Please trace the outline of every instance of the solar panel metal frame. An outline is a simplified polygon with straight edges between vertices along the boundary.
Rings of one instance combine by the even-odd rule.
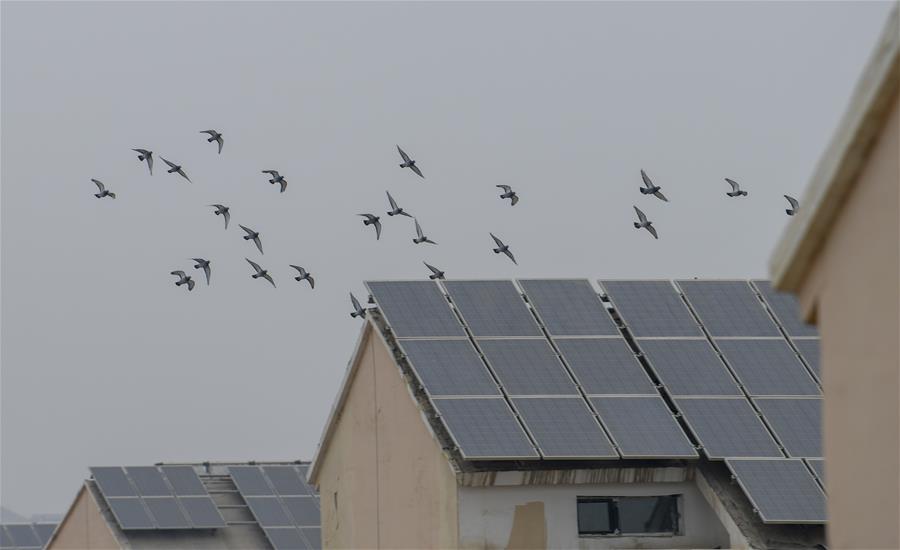
[[[485,338],[476,340],[477,347],[480,349],[486,363],[497,378],[504,392],[511,396],[580,396],[577,384],[547,338]],[[532,345],[536,346],[529,350],[525,348]],[[546,385],[540,390],[541,383]],[[539,355],[546,352],[543,358]],[[518,359],[513,355],[520,355]]]
[[[313,550],[321,550],[323,546],[321,540],[321,527],[299,527],[298,529],[303,535],[307,542]]]
[[[411,368],[424,389],[431,396],[439,397],[452,396],[502,396],[500,388],[483,360],[479,350],[467,339],[452,340],[448,339],[408,339],[397,342]],[[482,379],[478,381],[472,380],[470,386],[461,392],[447,392],[440,388],[454,386],[461,388],[468,383],[456,379],[460,369],[428,368],[421,357],[418,366],[416,356],[420,350],[415,349],[421,346],[426,346],[432,345],[453,346],[457,345],[471,352],[471,356],[465,360],[469,361],[474,360],[471,364],[465,364],[465,367],[473,377],[479,376],[477,368],[483,373]],[[454,376],[438,382],[438,378],[446,375],[448,370]],[[494,390],[488,394],[488,389]]]
[[[823,382],[821,367],[821,342],[820,338],[792,338],[791,343],[798,352],[802,360],[816,380]],[[814,344],[815,348],[811,349],[809,344]]]
[[[588,279],[518,279],[517,283],[522,290],[541,324],[551,337],[582,337],[589,336],[622,338],[614,320]],[[544,290],[539,290],[538,286],[547,284],[572,285],[561,294],[573,291],[582,293],[581,297],[569,295],[552,303],[544,303]],[[555,306],[563,308],[569,315],[569,320],[557,320],[567,315],[551,315]],[[579,329],[569,329],[564,325],[580,325]],[[594,314],[598,320],[594,321],[587,319]],[[584,328],[592,324],[593,328]],[[547,296],[547,301],[553,300]],[[604,325],[601,329],[598,325]]]
[[[594,414],[581,397],[516,397],[511,399],[518,415],[532,436],[542,457],[550,459],[618,459],[620,456]],[[584,452],[574,453],[564,453],[548,452],[553,442],[549,440],[556,434],[563,434],[572,427],[577,429],[570,434],[577,446],[581,446]],[[547,416],[552,416],[551,423],[560,425],[544,429],[544,422]],[[594,449],[587,449],[583,442],[593,442]],[[551,414],[540,408],[550,406],[554,408]]]
[[[726,464],[744,493],[750,501],[763,523],[770,524],[823,524],[827,522],[825,511],[825,495],[815,478],[803,463],[802,459],[792,458],[783,458],[781,459],[727,459]],[[798,516],[794,517],[782,517],[774,518],[767,515],[760,498],[762,496],[768,496],[755,491],[751,485],[751,481],[746,476],[742,477],[741,464],[799,464],[796,468],[796,476],[789,476],[785,479],[777,479],[772,481],[774,477],[771,472],[766,476],[766,480],[778,486],[780,501],[784,501],[784,490],[788,485],[786,481],[794,480],[799,481],[806,479],[810,482],[807,488],[812,492],[812,496],[821,498],[822,515],[820,519],[803,518]]]
[[[581,337],[553,339],[552,342],[579,388],[587,395],[646,395],[655,396],[659,394],[653,382],[624,338],[600,338]],[[614,351],[617,346],[623,353],[618,357],[613,357],[614,361],[607,363],[602,362],[606,357],[594,359],[594,352],[600,350],[589,350],[587,354],[574,348],[582,344],[595,345],[601,348],[611,347],[605,351]],[[590,365],[584,362],[586,356],[590,356]]]
[[[825,479],[824,474],[825,460],[818,458],[808,458],[804,460],[807,464],[812,470],[814,476],[819,482],[820,486],[825,487]]]
[[[629,280],[623,279],[603,279],[598,281],[604,294],[613,306],[627,329],[635,339],[648,338],[703,338],[704,334],[701,325],[683,299],[679,291],[670,280],[662,279]],[[612,286],[629,285],[637,286],[644,285],[648,288],[666,287],[672,293],[660,300],[661,295],[645,300],[643,295],[641,304],[631,303],[624,292],[624,287],[617,291],[611,289]],[[667,312],[666,321],[673,321],[679,328],[666,331],[663,323],[648,327],[642,325],[648,321],[647,316],[657,320],[662,318],[661,310]],[[653,311],[638,313],[632,306],[650,306],[657,303],[663,304],[663,308],[657,308]],[[632,292],[628,295],[639,295],[639,292]],[[615,299],[619,292],[619,300]]]
[[[146,509],[141,498],[136,497],[106,497],[106,502],[110,509],[120,528],[124,531],[139,531],[158,530],[153,518]],[[127,511],[129,513],[136,511],[135,509],[126,510],[118,507],[120,504],[124,506],[127,502],[129,507],[136,504],[147,520],[147,524],[140,526],[132,526],[133,524],[126,525],[123,521],[123,516],[119,513]]]
[[[463,459],[468,460],[504,460],[508,459],[525,460],[535,460],[540,458],[540,454],[535,448],[530,436],[522,426],[514,412],[503,397],[478,397],[476,398],[432,398],[431,402],[447,432]],[[497,403],[500,414],[508,414],[507,420],[514,422],[508,427],[521,436],[520,442],[531,451],[527,454],[480,454],[468,454],[460,441],[461,437],[454,429],[449,420],[450,412],[446,409],[442,410],[441,407],[446,403],[456,403],[463,402],[472,405],[483,402]],[[486,416],[482,413],[478,420],[486,421]]]
[[[700,458],[698,453],[661,396],[657,394],[656,396],[596,396],[588,398],[593,408],[598,414],[600,420],[622,457],[627,459],[642,458],[672,458],[693,459]],[[623,447],[632,445],[623,445],[626,441],[626,436],[631,437],[636,431],[622,424],[611,414],[612,410],[607,410],[602,404],[607,403],[618,405],[625,403],[637,405],[637,401],[642,401],[653,405],[642,404],[633,411],[655,415],[662,414],[658,418],[661,422],[669,424],[668,429],[661,427],[666,433],[679,434],[673,436],[684,449],[669,453],[661,452],[636,452],[626,451]],[[643,439],[652,439],[652,434],[646,430],[638,435]]]
[[[734,338],[745,337],[768,338],[783,337],[779,327],[768,313],[759,297],[747,280],[726,279],[718,280],[708,280],[679,280],[675,281],[684,298],[708,334],[714,338]],[[707,306],[701,302],[699,293],[694,294],[693,300],[690,295],[695,292],[692,288],[698,289],[702,286],[706,287],[705,291],[717,284],[722,285],[733,285],[736,290],[746,291],[749,296],[740,296],[740,293],[730,293],[738,299],[738,303],[730,302],[727,307],[747,305],[746,312],[751,312],[750,316],[743,317],[732,312],[727,315],[712,315],[711,311],[707,310],[705,319],[703,309]],[[717,321],[722,318],[733,320],[745,319],[749,321],[754,314],[756,317],[751,324],[758,325],[750,329],[746,323],[744,327],[731,326],[725,331],[720,333],[721,326],[717,326]],[[753,301],[755,307],[750,306],[739,298],[749,298]],[[720,299],[715,301],[717,306],[724,306],[724,301]]]
[[[429,338],[433,339],[444,338],[466,338],[465,329],[455,314],[442,289],[436,282],[419,280],[404,280],[400,281],[366,281],[365,285],[378,307],[380,313],[391,329],[395,338]],[[393,318],[390,312],[394,307],[389,303],[390,299],[386,295],[379,300],[377,287],[385,285],[402,285],[408,288],[433,288],[440,300],[440,305],[433,303],[443,313],[437,313],[436,309],[431,307],[423,308],[414,308],[417,315],[424,312],[422,318],[415,320],[402,319],[399,311],[394,311]],[[435,330],[427,329],[429,323],[435,325]],[[407,324],[411,324],[414,328],[408,330]],[[428,300],[436,297],[431,295]],[[424,297],[419,295],[416,299]]]
[[[662,385],[666,388],[670,395],[682,397],[689,396],[718,396],[741,397],[743,393],[727,367],[716,350],[707,339],[670,338],[636,339],[639,348],[648,365]],[[655,349],[664,344],[670,344],[676,347],[681,346],[690,346],[696,343],[699,352],[702,347],[702,353],[709,353],[708,358],[712,359],[718,366],[718,371],[711,365],[692,364],[694,372],[701,381],[710,381],[709,375],[722,376],[716,385],[721,387],[727,385],[733,390],[732,393],[691,391],[681,391],[685,387],[690,386],[697,388],[697,381],[689,382],[683,372],[679,373],[680,379],[674,373],[674,365],[659,360],[659,354],[664,354],[669,358],[674,358],[671,352]],[[689,350],[677,350],[680,352]]]
[[[752,279],[751,284],[763,299],[775,321],[789,337],[819,337],[816,327],[804,322],[800,316],[796,299],[792,294],[776,290],[768,280]],[[784,308],[794,308],[793,312],[788,311]]]
[[[772,436],[747,399],[743,397],[678,397],[673,399],[682,416],[683,420],[700,444],[709,460],[721,460],[731,458],[785,458],[777,442]],[[726,452],[714,454],[710,452],[709,439],[701,436],[701,432],[697,428],[700,423],[701,418],[694,418],[692,413],[687,412],[684,403],[714,403],[723,402],[742,403],[746,408],[744,414],[748,411],[753,416],[746,419],[758,423],[759,434],[764,434],[771,446],[771,454],[751,455],[743,455]],[[744,434],[739,431],[728,431],[733,435],[741,435],[744,440]],[[720,414],[716,418],[723,418],[724,416]],[[739,409],[743,405],[734,405]]]
[[[724,360],[749,396],[754,397],[777,396],[802,396],[809,397],[822,395],[816,379],[811,375],[794,350],[784,338],[716,338],[714,341]],[[764,353],[771,351],[783,352],[784,365],[762,360],[750,366],[741,363],[742,354],[749,351]],[[781,381],[785,386],[795,384],[794,390],[806,385],[805,391],[787,391],[781,392],[766,391],[764,385],[774,385],[778,383],[773,374],[782,376]],[[766,349],[762,344],[772,343],[774,348]],[[751,347],[755,344],[761,345],[756,351]],[[750,377],[754,374],[760,375],[755,379]],[[788,375],[793,375],[792,379],[784,378]],[[755,365],[762,365],[761,369]],[[769,371],[764,371],[767,366]]]
[[[534,316],[530,307],[524,300],[519,290],[511,280],[460,280],[448,281],[444,280],[442,284],[463,322],[475,338],[544,337],[543,333]],[[470,293],[478,288],[483,286],[483,295],[476,301]],[[497,325],[508,323],[509,327],[498,328]],[[504,300],[508,301],[502,308],[498,305]],[[501,322],[500,317],[506,317]]]
[[[789,456],[795,458],[815,458],[823,456],[822,441],[822,412],[823,400],[819,397],[799,397],[795,398],[773,397],[762,397],[751,400],[762,414],[765,421],[772,430]],[[786,410],[781,406],[812,407],[813,415],[819,417],[812,427],[808,425],[794,411]],[[810,445],[817,447],[818,452],[813,453],[807,452]],[[805,410],[800,410],[804,414],[811,411]]]

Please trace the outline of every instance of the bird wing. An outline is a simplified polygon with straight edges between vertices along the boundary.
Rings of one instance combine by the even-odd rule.
[[[148,151],[145,155],[145,159],[147,162],[149,171],[152,176],[153,163],[153,159],[152,154],[153,153]]]
[[[279,175],[278,171],[274,170],[264,170],[260,172],[270,174],[273,178],[277,178]]]
[[[92,182],[94,182],[101,192],[105,191],[105,187],[103,183],[96,179],[91,179]]]
[[[410,162],[410,158],[397,144],[397,149],[403,160],[405,164],[406,163]]]
[[[359,302],[358,301],[352,293],[350,293],[350,298],[355,311],[361,311],[362,309]]]
[[[195,283],[192,279],[188,277],[187,279],[187,283],[189,291],[192,291],[195,285]]]
[[[198,132],[200,133],[204,133],[208,134],[212,137],[214,137],[218,134],[217,133],[215,130],[206,130]]]
[[[365,213],[361,213],[363,214],[358,214],[359,216],[364,217],[365,217],[367,221],[371,221],[374,220],[375,216],[371,214]]]
[[[225,227],[227,230],[229,222],[230,218],[230,213],[228,209],[223,210],[223,215],[225,222]]]
[[[170,273],[172,275],[178,276],[180,278],[184,278],[185,276],[185,272],[180,270],[177,270]]]
[[[283,179],[279,182],[280,184],[280,191],[281,193],[285,192],[287,185],[287,181]]]
[[[389,192],[386,192],[392,211],[398,210],[399,209],[396,202],[395,201]]]
[[[423,263],[433,274],[437,275],[441,272],[439,270],[433,266],[432,266],[426,262],[423,261]]]
[[[416,232],[419,239],[423,239],[423,234],[420,225],[416,219],[414,218]]]
[[[658,235],[656,229],[651,225],[647,225],[646,228],[653,236],[656,239],[658,239]]]
[[[289,267],[291,267],[297,270],[300,274],[302,276],[305,271],[302,267],[296,265],[290,264],[289,263]]]
[[[208,286],[210,284],[211,270],[209,263],[208,262],[202,266],[202,268],[205,274]]]
[[[640,222],[642,223],[646,223],[647,219],[646,215],[638,208],[638,207],[634,206],[633,207],[636,212]]]
[[[641,170],[641,176],[645,187],[649,188],[653,188],[653,184],[651,180],[647,175],[644,170]]]
[[[424,178],[424,176],[420,169],[415,165],[411,165],[410,167],[413,172],[414,172],[421,177]]]
[[[513,194],[511,198],[511,204],[512,206],[516,205],[519,200],[519,198],[517,194]]]
[[[224,146],[224,141],[220,133],[218,136],[217,134],[216,140],[218,143],[218,153],[220,154],[222,150],[223,144]]]
[[[783,195],[786,200],[790,203],[791,207],[795,210],[799,208],[799,204],[797,200],[796,199],[792,197],[787,195]]]
[[[502,248],[505,246],[503,242],[501,240],[491,233],[490,234],[496,245],[500,248]]]
[[[240,224],[239,223],[239,227],[240,227],[250,236],[252,236],[257,233],[256,232],[249,228]]]
[[[508,249],[504,250],[504,252],[505,256],[506,255],[512,260],[515,265],[517,265],[517,262],[512,252]]]
[[[379,240],[382,228],[382,226],[379,220],[375,218],[374,224],[376,231],[376,240]]]
[[[261,254],[264,254],[262,245],[258,234],[251,240],[253,240],[259,250]]]
[[[267,273],[263,275],[262,276],[271,283],[273,287],[277,288],[277,287],[272,277]]]
[[[668,202],[668,199],[665,197],[666,196],[659,191],[656,191],[654,194],[656,197],[666,202]]]
[[[496,185],[496,187],[500,188],[505,192],[503,193],[507,193],[511,191],[511,187],[508,185],[504,185],[500,184],[502,185]]]
[[[733,191],[736,192],[740,190],[740,188],[739,184],[735,181],[731,179],[725,177],[725,181],[729,183],[731,186]]]
[[[177,165],[160,156],[161,159],[171,168],[176,168]]]
[[[131,149],[134,151],[146,156],[146,155],[150,153],[150,152],[144,149],[136,148],[138,149]]]
[[[254,270],[258,273],[262,271],[262,269],[258,264],[247,258],[244,259],[254,268]]]
[[[179,174],[190,182],[192,181],[190,179],[183,169],[179,168],[177,171]]]
[[[313,277],[312,276],[308,276],[306,279],[309,283],[312,289],[314,289],[315,285],[315,281]]]

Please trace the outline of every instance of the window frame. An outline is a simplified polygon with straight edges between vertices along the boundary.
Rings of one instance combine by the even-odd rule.
[[[596,495],[585,495],[576,497],[576,520],[579,538],[614,537],[670,537],[682,535],[682,510],[683,494],[664,494],[662,495],[636,495],[618,496]],[[658,499],[670,498],[674,500],[674,515],[672,519],[673,531],[635,532],[621,532],[620,525],[619,501],[631,499],[649,499],[647,498]],[[610,531],[583,531],[579,521],[578,508],[580,504],[598,503],[600,502],[608,503]]]

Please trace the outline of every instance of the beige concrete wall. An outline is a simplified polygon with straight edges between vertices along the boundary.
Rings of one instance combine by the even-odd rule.
[[[335,422],[335,427],[327,448],[319,458],[321,465],[318,477],[322,511],[323,543],[326,548],[452,548],[457,546],[457,498],[455,477],[439,445],[431,433],[381,336],[369,329],[364,336],[346,400]]]
[[[857,182],[842,207],[798,294],[807,317],[817,322],[822,339],[822,368],[824,379],[824,441],[829,512],[830,548],[900,548],[900,389],[900,156],[900,102],[896,98],[891,114]]]
[[[58,528],[48,549],[55,550],[108,550],[121,548],[101,513],[98,505],[88,490],[83,485],[73,504]]]

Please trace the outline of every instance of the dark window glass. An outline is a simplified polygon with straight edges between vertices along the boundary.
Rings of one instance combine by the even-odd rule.
[[[618,535],[669,534],[674,535],[678,533],[678,495],[634,497],[579,497],[577,503],[577,512],[579,535]]]
[[[579,534],[586,534],[590,535],[603,534],[609,534],[613,532],[612,503],[612,499],[606,498],[579,498],[577,504],[577,515]]]

